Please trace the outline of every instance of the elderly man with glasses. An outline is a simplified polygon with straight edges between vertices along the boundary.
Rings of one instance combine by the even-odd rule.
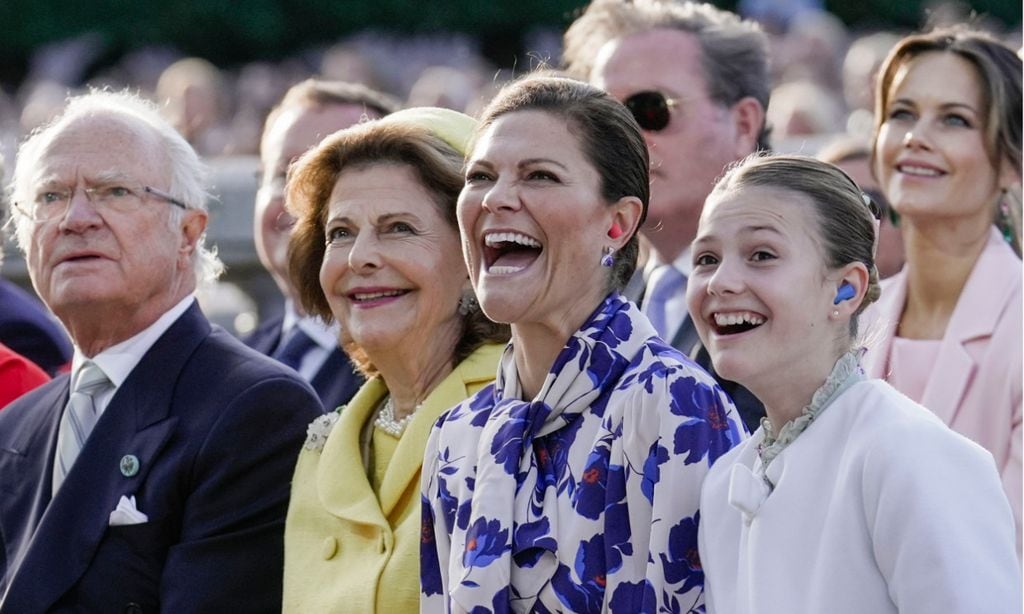
[[[686,279],[692,267],[690,249],[705,199],[727,165],[759,149],[768,149],[765,116],[770,90],[766,38],[757,25],[709,4],[663,0],[594,0],[565,33],[564,62],[569,73],[606,90],[630,110],[644,133],[651,159],[651,203],[643,231],[652,252],[644,273],[643,296],[635,296],[662,338],[710,370],[710,363],[687,312],[685,297]],[[732,396],[748,429],[754,430],[764,413],[761,405],[747,390],[718,378]]]
[[[12,402],[0,415],[0,613],[53,611],[124,612],[161,611],[274,611],[281,598],[282,536],[291,472],[308,423],[323,411],[314,391],[294,373],[245,346],[208,322],[195,302],[196,283],[215,278],[222,266],[204,244],[207,215],[200,160],[190,146],[159,116],[156,107],[128,94],[94,93],[71,99],[62,114],[21,146],[13,179],[13,216],[18,244],[24,253],[35,290],[68,330],[75,348],[70,372]]]

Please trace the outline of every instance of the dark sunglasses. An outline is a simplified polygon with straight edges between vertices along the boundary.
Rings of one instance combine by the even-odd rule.
[[[631,113],[642,130],[654,132],[660,131],[666,128],[670,122],[672,108],[678,104],[678,100],[668,98],[662,93],[654,90],[637,92],[626,98],[623,103]]]

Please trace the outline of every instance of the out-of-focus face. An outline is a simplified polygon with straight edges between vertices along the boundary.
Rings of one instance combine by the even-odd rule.
[[[986,232],[994,216],[994,205],[1001,189],[1008,179],[1008,173],[1000,174],[1000,167],[1007,167],[1006,162],[996,165],[989,159],[984,142],[986,108],[984,104],[982,83],[976,71],[968,61],[952,53],[927,52],[909,61],[899,69],[889,90],[884,122],[876,135],[876,176],[893,207],[905,220],[918,227],[935,222],[966,224],[972,236]]]
[[[82,347],[87,356],[143,330],[196,286],[191,259],[197,240],[205,228],[206,214],[195,210],[185,211],[179,224],[170,224],[170,208],[175,206],[141,191],[142,185],[168,192],[170,179],[169,163],[156,136],[135,122],[101,115],[84,117],[71,123],[53,138],[45,148],[31,174],[32,193],[36,199],[46,199],[48,194],[67,192],[73,194],[64,214],[46,222],[31,222],[26,258],[34,287],[41,298],[66,325],[80,347],[87,341],[78,335],[84,324],[101,316],[104,335],[110,338],[99,347]],[[126,189],[145,196],[133,200],[125,210],[92,203],[85,195],[84,188]]]
[[[322,106],[293,106],[284,110],[264,134],[261,146],[262,179],[256,198],[254,221],[254,236],[257,253],[263,266],[270,272],[282,293],[288,296],[294,296],[288,274],[287,249],[289,234],[294,221],[284,208],[284,195],[287,172],[291,163],[330,134],[358,123],[364,116],[364,108],[360,105],[345,104]]]
[[[413,352],[448,359],[461,332],[462,318],[458,314],[459,299],[468,286],[467,275],[460,249],[458,231],[444,219],[432,193],[424,188],[413,169],[406,165],[380,164],[344,170],[340,175],[331,194],[325,231],[327,246],[320,272],[320,282],[333,316],[340,323],[344,342],[355,341],[377,365],[389,353]]]
[[[637,92],[656,90],[679,102],[672,110],[670,122],[662,131],[643,131],[649,150],[651,163],[651,200],[644,231],[663,260],[672,260],[693,240],[704,201],[726,165],[750,153],[754,147],[741,145],[735,121],[730,110],[710,99],[701,63],[701,51],[695,36],[678,30],[657,29],[608,42],[599,52],[590,78],[591,82],[622,102]]]
[[[602,248],[609,243],[607,232],[613,221],[613,209],[600,194],[600,178],[562,118],[539,110],[523,110],[500,116],[481,134],[467,162],[466,184],[459,198],[458,215],[467,265],[480,305],[491,320],[522,326],[536,324],[561,330],[563,322],[581,324],[605,295],[608,269],[601,267]]]
[[[833,352],[835,329],[827,324],[838,285],[827,278],[822,251],[817,242],[819,234],[812,204],[802,194],[773,188],[747,187],[709,198],[693,248],[694,268],[687,287],[688,308],[701,338],[709,352],[716,370],[724,377],[750,388],[756,394],[773,386],[784,385],[788,378],[819,369]]]
[[[883,215],[879,227],[879,238],[875,263],[881,278],[885,278],[895,274],[901,269],[905,260],[905,255],[901,230],[893,225],[888,215]],[[866,157],[848,159],[834,164],[843,170],[866,192],[872,193],[876,200],[884,198],[884,194],[871,172],[870,159]],[[884,206],[889,206],[887,199]],[[881,207],[884,203],[878,203]]]

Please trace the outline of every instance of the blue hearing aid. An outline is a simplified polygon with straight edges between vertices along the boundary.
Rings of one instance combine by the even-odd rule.
[[[848,282],[843,282],[838,291],[834,300],[834,305],[837,305],[841,302],[854,298],[856,292],[853,286]]]

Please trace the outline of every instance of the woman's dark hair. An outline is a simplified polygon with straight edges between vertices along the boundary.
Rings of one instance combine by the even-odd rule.
[[[853,262],[862,262],[870,273],[864,297],[850,321],[850,337],[857,338],[857,316],[880,296],[879,277],[874,258],[877,241],[878,218],[859,187],[845,172],[833,165],[808,156],[794,155],[770,155],[761,153],[749,156],[733,165],[717,183],[709,196],[709,200],[720,197],[727,192],[753,187],[770,188],[789,191],[804,195],[813,205],[820,232],[816,242],[821,245],[826,266],[830,269],[837,269]]]
[[[464,182],[462,174],[463,154],[423,127],[403,122],[376,121],[358,125],[334,134],[299,159],[289,174],[286,204],[288,210],[297,220],[289,242],[289,271],[297,290],[299,300],[306,311],[327,321],[334,318],[319,281],[319,273],[326,249],[325,232],[330,196],[342,171],[381,165],[400,165],[410,167],[430,195],[446,223],[457,232],[456,202]],[[510,327],[489,321],[473,300],[469,312],[463,318],[463,331],[453,350],[453,364],[458,364],[485,342],[506,342],[510,335]],[[376,375],[377,370],[362,349],[351,341],[344,346],[357,368],[368,377]]]
[[[565,119],[569,132],[578,138],[581,150],[601,177],[600,192],[609,204],[628,196],[637,197],[643,205],[638,230],[646,217],[649,200],[649,159],[647,147],[636,121],[625,107],[602,90],[583,82],[542,72],[529,75],[504,87],[485,109],[476,133],[479,137],[498,117],[519,111],[540,110]],[[635,271],[639,247],[638,237],[635,232],[616,255],[610,278],[610,287],[622,291]]]

